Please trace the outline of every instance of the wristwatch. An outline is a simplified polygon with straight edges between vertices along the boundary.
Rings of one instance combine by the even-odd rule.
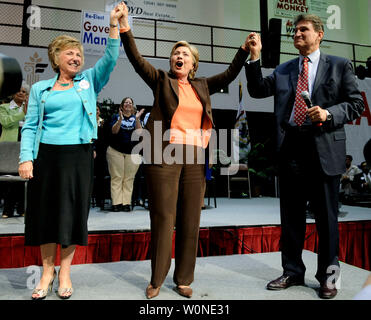
[[[331,121],[332,119],[332,114],[327,110],[325,110],[327,114],[326,122],[327,121]]]

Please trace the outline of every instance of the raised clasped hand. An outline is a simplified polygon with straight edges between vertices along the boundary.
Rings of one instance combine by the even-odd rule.
[[[250,33],[246,39],[245,45],[250,51],[251,56],[251,60],[255,60],[259,59],[261,50],[262,50],[262,45],[260,35],[257,33],[254,32]]]
[[[120,18],[121,18],[123,13],[121,12],[123,11],[119,10],[118,5],[116,7],[111,10],[110,15],[111,22],[115,22],[117,23]]]
[[[120,26],[122,27],[126,26],[128,19],[128,9],[125,3],[124,2],[120,2],[116,7],[121,13],[121,15],[119,19]]]

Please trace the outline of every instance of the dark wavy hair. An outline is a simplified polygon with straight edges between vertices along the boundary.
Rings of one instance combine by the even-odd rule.
[[[307,21],[312,23],[315,31],[317,32],[321,31],[324,32],[324,25],[320,17],[317,16],[312,14],[301,14],[297,16],[296,17],[294,21],[295,28],[297,24],[302,21]]]

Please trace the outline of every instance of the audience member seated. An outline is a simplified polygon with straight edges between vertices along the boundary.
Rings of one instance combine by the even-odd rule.
[[[367,195],[371,195],[371,175],[369,166],[366,161],[365,161],[361,163],[361,168],[362,172],[354,176],[353,185],[353,186],[360,194]]]
[[[341,176],[340,201],[342,202],[346,202],[349,197],[353,195],[358,192],[352,186],[353,181],[355,175],[361,173],[361,171],[357,166],[352,164],[353,158],[351,155],[347,155],[346,158],[345,165],[346,163],[346,172]]]

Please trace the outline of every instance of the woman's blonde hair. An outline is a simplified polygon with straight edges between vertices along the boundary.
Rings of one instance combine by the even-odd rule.
[[[174,54],[175,50],[180,47],[187,47],[190,51],[192,55],[194,69],[190,71],[189,76],[190,79],[194,79],[195,77],[196,72],[198,68],[199,60],[199,54],[198,49],[194,46],[188,43],[187,41],[183,40],[182,41],[178,41],[172,48],[170,57]]]
[[[62,35],[57,37],[49,44],[48,49],[48,56],[52,67],[55,72],[58,73],[60,72],[59,67],[58,60],[60,52],[66,49],[73,48],[77,48],[81,53],[81,67],[83,66],[84,62],[84,50],[82,45],[80,41],[73,37],[66,35]]]

